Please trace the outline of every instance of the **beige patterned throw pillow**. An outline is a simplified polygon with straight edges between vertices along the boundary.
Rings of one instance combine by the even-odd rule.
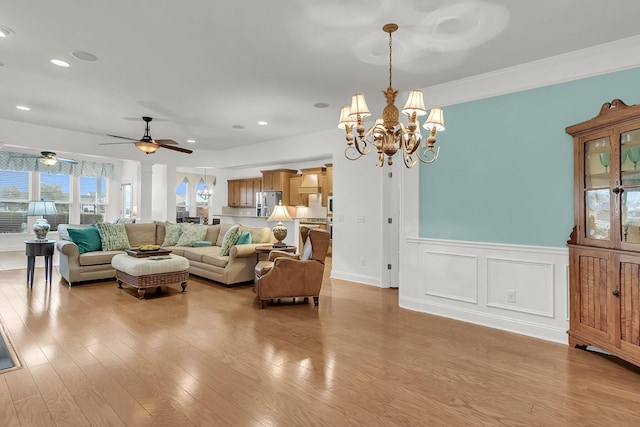
[[[181,233],[181,229],[180,224],[176,224],[168,222],[165,222],[165,237],[162,246],[175,246],[178,242]]]
[[[98,223],[94,225],[98,228],[102,244],[102,251],[123,250],[130,246],[125,228],[125,224]]]
[[[175,244],[178,246],[193,246],[194,241],[204,240],[207,232],[207,226],[196,224],[184,223],[180,225],[181,233],[177,243]]]
[[[234,225],[228,229],[223,238],[220,254],[222,256],[228,256],[230,252],[231,246],[235,245],[241,233],[240,226],[238,225]]]

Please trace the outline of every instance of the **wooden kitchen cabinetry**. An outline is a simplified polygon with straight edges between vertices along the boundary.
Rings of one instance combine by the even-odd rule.
[[[324,165],[326,169],[323,177],[322,194],[322,206],[327,206],[327,200],[328,196],[333,196],[333,164],[329,163]]]
[[[593,345],[634,364],[640,365],[640,168],[640,105],[627,106],[619,99],[603,105],[597,117],[569,127],[565,131],[574,137],[574,210],[575,226],[568,243],[570,267],[570,317],[569,342],[571,346]]]
[[[297,175],[290,178],[290,200],[289,204],[292,206],[308,206],[308,194],[303,194],[299,192],[299,188],[302,182],[302,175]]]
[[[284,169],[277,169],[275,170],[261,171],[262,175],[262,191],[282,191],[282,205],[291,205],[290,200],[290,180],[291,176],[295,176],[298,172],[296,170]]]
[[[262,191],[262,178],[252,178],[248,179],[228,180],[228,207],[255,207],[256,202],[255,197],[256,192]]]

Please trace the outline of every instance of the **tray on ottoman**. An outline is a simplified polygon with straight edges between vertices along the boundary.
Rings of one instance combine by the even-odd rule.
[[[124,251],[129,255],[138,258],[145,258],[155,256],[166,256],[170,255],[172,251],[167,249],[161,248],[157,250],[145,251],[138,248],[129,248]]]

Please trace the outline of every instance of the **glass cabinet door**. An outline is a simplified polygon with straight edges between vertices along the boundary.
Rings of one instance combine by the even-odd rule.
[[[605,137],[589,141],[584,144],[584,172],[585,206],[584,213],[585,235],[586,239],[610,240],[612,215],[611,210],[610,170],[611,164],[611,148],[609,138]]]
[[[640,129],[620,133],[620,181],[622,185],[620,195],[621,203],[620,207],[621,221],[622,241],[626,243],[640,244]]]

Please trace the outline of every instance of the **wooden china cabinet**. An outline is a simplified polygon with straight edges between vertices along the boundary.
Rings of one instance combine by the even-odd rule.
[[[570,262],[570,317],[569,342],[571,346],[593,345],[634,364],[640,365],[640,105],[628,106],[618,99],[604,105],[595,118],[566,128],[566,132],[574,137],[574,203],[575,227],[568,242]]]

